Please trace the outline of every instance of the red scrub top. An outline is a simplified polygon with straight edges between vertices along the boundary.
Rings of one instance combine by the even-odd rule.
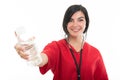
[[[65,39],[62,39],[58,41],[54,41],[50,43],[44,48],[42,52],[46,54],[48,57],[48,62],[45,66],[41,67],[39,67],[41,73],[44,74],[49,70],[51,70],[52,71],[54,75],[53,80],[77,80],[77,77],[76,66],[74,62],[74,60],[71,54],[70,50],[68,46],[68,44]],[[82,56],[82,62],[80,76],[81,76],[81,80],[108,80],[107,72],[106,71],[102,57],[100,53],[97,49],[86,42],[85,42],[83,47]],[[79,52],[76,52],[74,48],[71,46],[75,57],[78,63],[79,63],[80,57],[80,56]]]

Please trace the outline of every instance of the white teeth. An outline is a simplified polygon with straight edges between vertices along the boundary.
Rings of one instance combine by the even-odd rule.
[[[72,31],[77,32],[79,30],[74,30]]]
[[[76,32],[80,30],[81,29],[72,29],[72,31]]]

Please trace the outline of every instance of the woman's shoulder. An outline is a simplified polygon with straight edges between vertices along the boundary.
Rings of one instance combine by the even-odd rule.
[[[86,49],[83,49],[84,53],[87,55],[91,56],[95,59],[101,59],[102,56],[100,50],[96,47],[95,46],[90,44],[90,43],[85,42],[84,47]]]
[[[95,53],[100,53],[99,49],[93,45],[87,42],[84,43],[86,44],[84,44],[86,48],[90,51],[94,52]]]
[[[54,40],[50,42],[54,44],[55,42],[55,44],[59,44],[66,43],[66,40],[63,38],[64,39]]]
[[[42,49],[46,50],[50,50],[53,51],[51,50],[58,51],[60,50],[60,47],[64,47],[61,45],[66,42],[64,41],[66,40],[63,39],[59,40],[54,40],[47,43],[46,46]]]

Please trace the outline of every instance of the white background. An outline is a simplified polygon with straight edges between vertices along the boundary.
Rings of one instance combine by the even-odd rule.
[[[62,30],[62,22],[64,14],[67,8],[72,4],[81,4],[87,8],[89,14],[90,20],[90,24],[87,36],[87,40],[86,41],[88,42],[99,49],[103,57],[104,62],[106,67],[109,78],[109,80],[120,80],[120,73],[119,75],[120,69],[120,52],[119,50],[120,40],[119,36],[120,32],[120,19],[119,0],[58,0],[42,0],[44,1],[38,0],[0,0],[0,80],[52,80],[53,75],[50,71],[44,75],[40,74],[38,67],[34,67],[27,65],[26,61],[20,58],[18,54],[16,52],[14,48],[14,44],[15,45],[17,41],[14,34],[14,31],[17,27],[22,26],[26,27],[29,30],[33,31],[38,43],[39,49],[41,51],[45,45],[53,40],[58,40],[64,37],[64,33]]]

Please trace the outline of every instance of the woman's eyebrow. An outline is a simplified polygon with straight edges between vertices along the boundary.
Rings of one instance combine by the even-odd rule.
[[[78,19],[81,19],[86,17],[80,16],[82,17],[78,17]],[[72,17],[71,19],[73,19]]]
[[[86,18],[82,16],[77,19]]]

